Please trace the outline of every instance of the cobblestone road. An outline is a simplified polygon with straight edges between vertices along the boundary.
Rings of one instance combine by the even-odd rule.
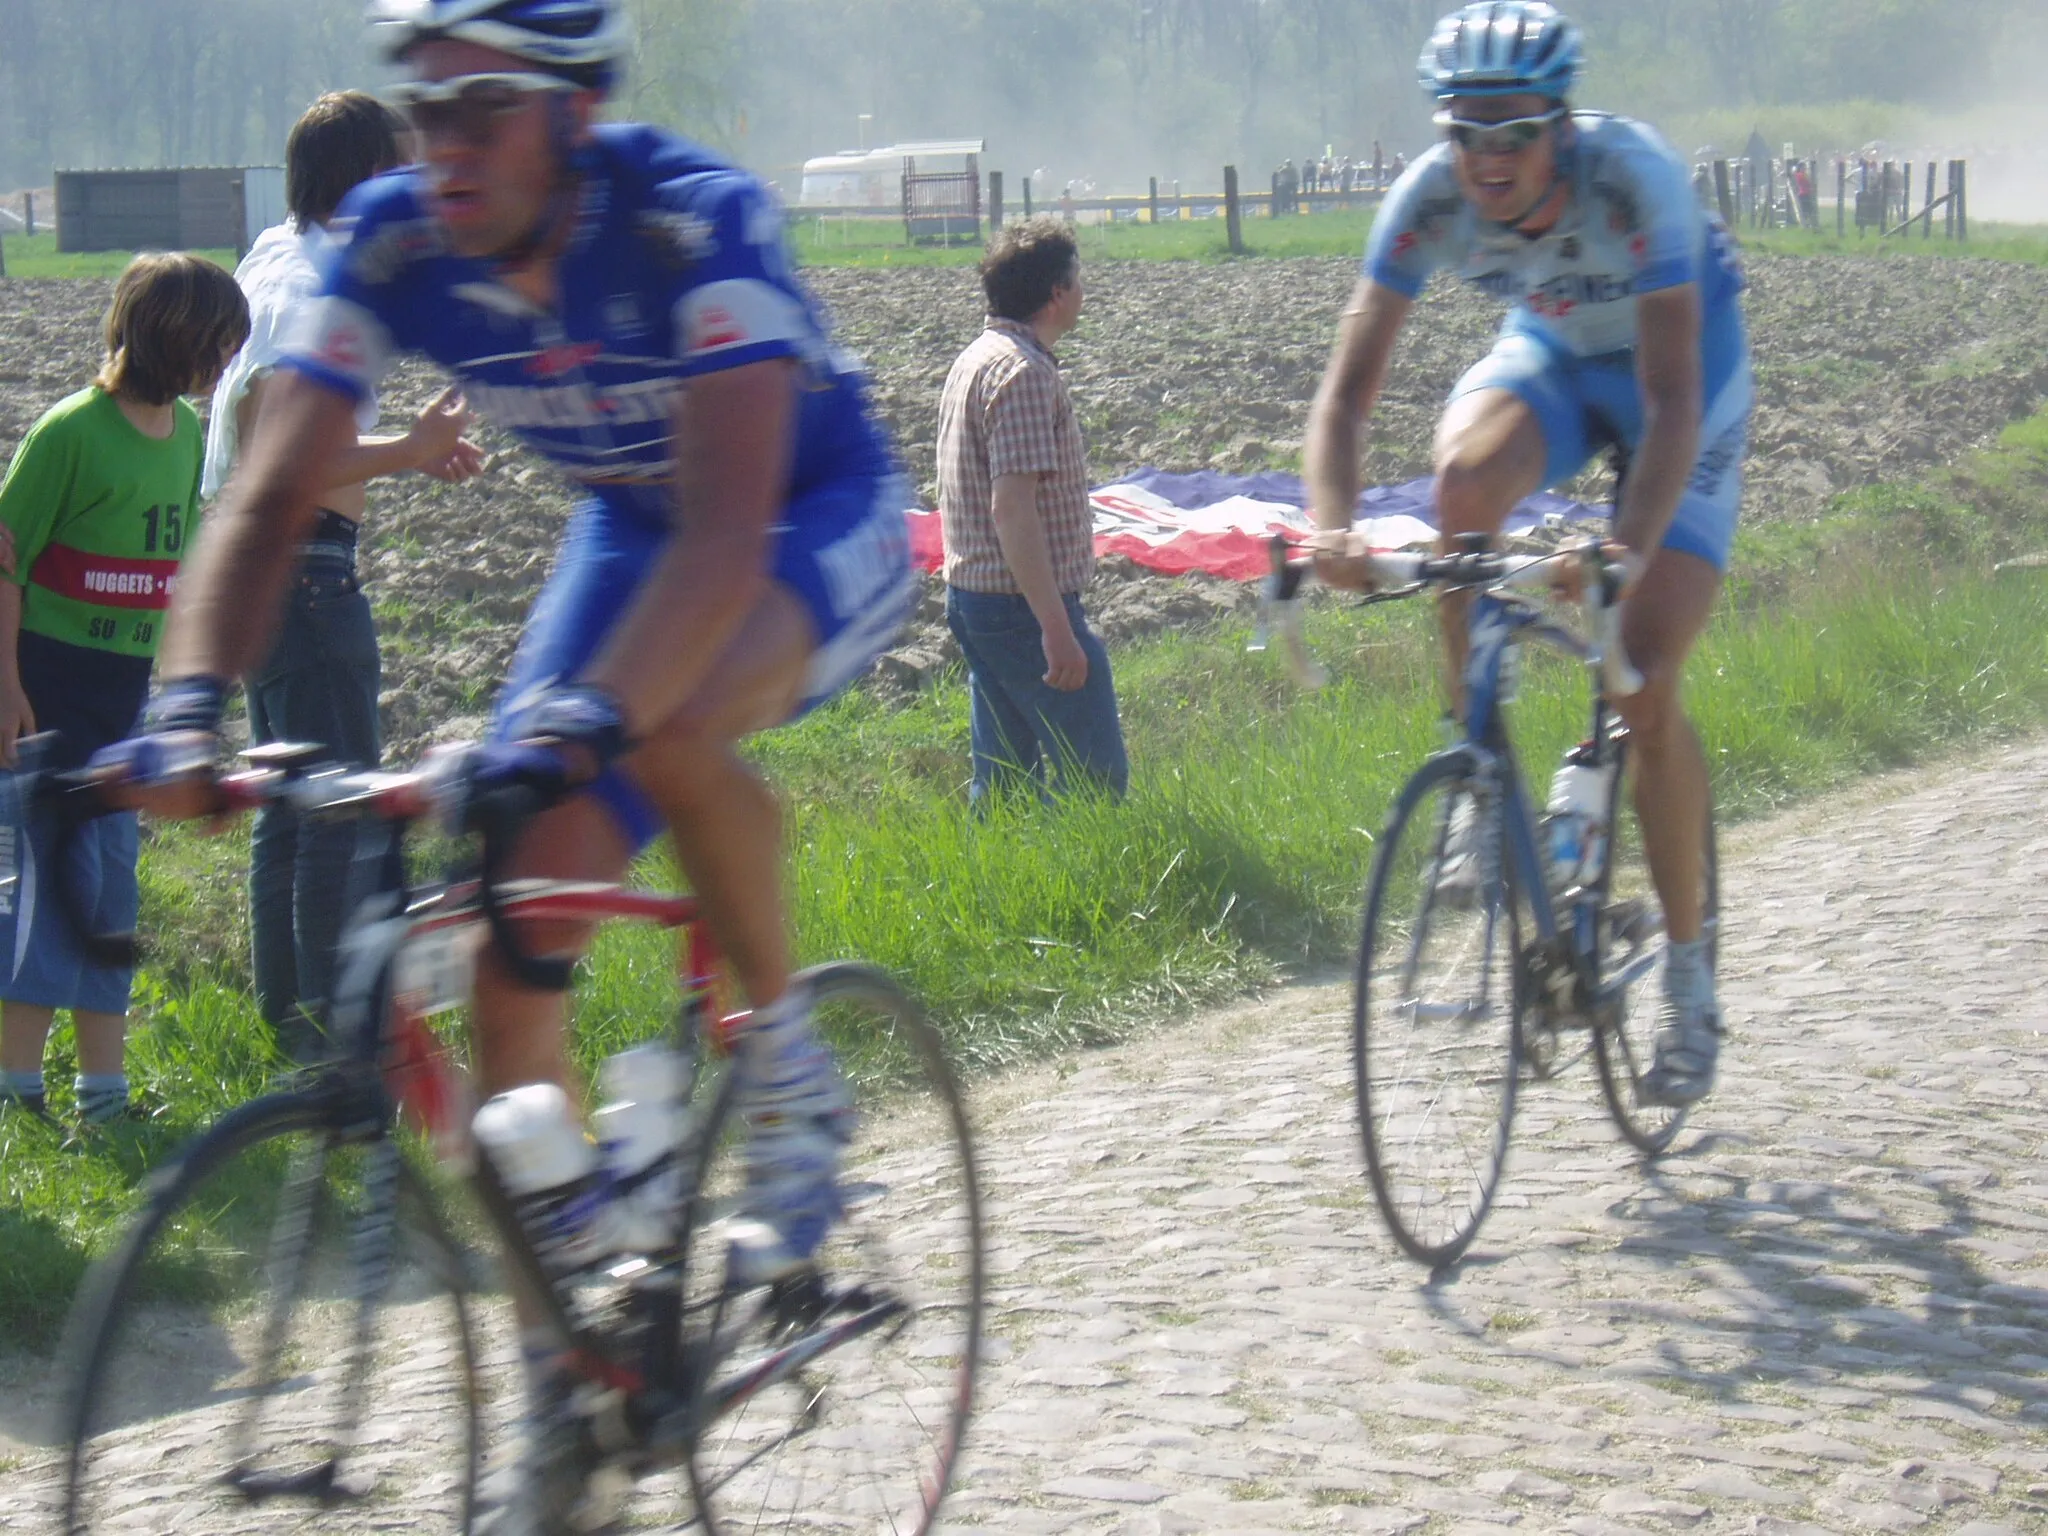
[[[2048,1516],[2048,1115],[2048,886],[2048,750],[2036,744],[1899,798],[1897,784],[1731,840],[1722,970],[1735,1035],[1720,1090],[1655,1171],[1632,1159],[1605,1119],[1590,1060],[1526,1091],[1502,1201],[1464,1264],[1436,1280],[1395,1254],[1363,1181],[1351,1095],[1348,989],[1291,993],[1193,1030],[1075,1062],[1069,1075],[988,1102],[983,1118],[998,1230],[997,1351],[955,1519],[1013,1532],[1528,1531],[2043,1531]]]
[[[1398,1255],[1380,1228],[1361,1171],[1350,1086],[1348,992],[1308,988],[983,1090],[979,1120],[994,1225],[991,1363],[951,1523],[1019,1533],[1487,1532],[2030,1532],[2048,1529],[2048,1121],[2041,1110],[2048,998],[2047,745],[2032,744],[1910,791],[1893,782],[1730,840],[1723,985],[1735,1030],[1720,1091],[1654,1171],[1632,1158],[1606,1122],[1590,1060],[1526,1091],[1505,1192],[1473,1252],[1453,1274],[1431,1278]],[[31,1529],[24,1504],[0,1482],[0,1529]],[[402,1498],[377,1528],[405,1529]]]

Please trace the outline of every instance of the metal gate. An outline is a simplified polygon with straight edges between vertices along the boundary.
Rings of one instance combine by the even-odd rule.
[[[907,238],[911,241],[978,241],[981,236],[982,200],[978,156],[967,155],[965,171],[918,172],[916,157],[906,157],[903,181],[903,210]]]

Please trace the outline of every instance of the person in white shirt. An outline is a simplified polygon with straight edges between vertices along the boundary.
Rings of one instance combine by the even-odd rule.
[[[252,746],[284,741],[322,744],[336,762],[375,767],[381,751],[377,704],[382,668],[371,610],[356,571],[357,532],[366,507],[365,481],[412,470],[457,483],[481,471],[482,453],[463,437],[470,413],[453,387],[425,408],[403,436],[373,437],[380,409],[372,397],[358,410],[359,442],[338,464],[314,537],[304,545],[278,642],[264,665],[244,679]],[[223,375],[212,401],[202,492],[210,500],[227,483],[241,440],[255,420],[291,312],[318,293],[335,211],[355,185],[399,166],[402,123],[372,95],[345,91],[323,96],[297,121],[286,144],[288,221],[261,233],[234,274],[249,303],[252,325],[248,341]],[[301,1060],[320,1054],[337,941],[348,903],[355,834],[353,828],[301,826],[291,810],[275,805],[260,814],[253,832],[250,888],[254,982],[261,1011],[287,1053]]]

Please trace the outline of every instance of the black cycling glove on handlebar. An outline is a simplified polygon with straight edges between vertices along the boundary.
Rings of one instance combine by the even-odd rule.
[[[609,692],[591,685],[573,684],[552,687],[510,721],[509,732],[515,739],[485,743],[474,749],[469,768],[470,793],[475,800],[489,799],[508,789],[522,791],[544,805],[557,802],[593,779],[633,746],[618,702]]]

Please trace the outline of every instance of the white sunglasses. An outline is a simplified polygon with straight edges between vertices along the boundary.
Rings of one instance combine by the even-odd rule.
[[[1495,121],[1482,121],[1457,117],[1448,108],[1437,113],[1433,121],[1449,140],[1467,153],[1488,154],[1513,154],[1526,150],[1540,138],[1545,127],[1562,119],[1567,109],[1558,107],[1539,115]]]
[[[388,89],[389,101],[405,113],[418,133],[427,136],[453,135],[477,144],[488,140],[499,122],[524,108],[535,94],[570,92],[580,87],[563,77],[535,72],[487,72],[449,77],[438,81],[405,81]]]

